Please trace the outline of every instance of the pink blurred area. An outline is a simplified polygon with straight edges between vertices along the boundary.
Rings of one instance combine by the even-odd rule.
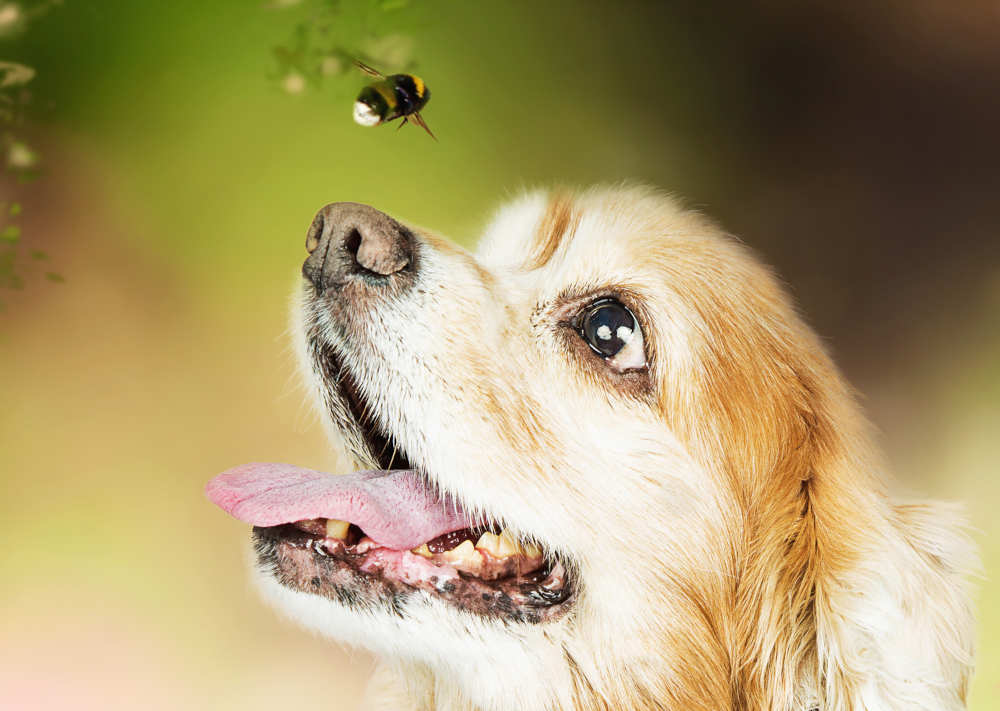
[[[223,615],[233,615],[233,619],[210,621],[193,612],[190,619],[166,624],[158,617],[156,608],[143,608],[126,599],[109,598],[106,590],[59,589],[42,591],[7,611],[15,621],[5,623],[4,644],[0,649],[0,681],[4,708],[40,711],[69,709],[86,710],[209,708],[273,709],[316,705],[316,699],[356,699],[368,672],[368,665],[304,635],[292,635],[262,619],[261,624],[270,634],[263,646],[257,625],[258,605],[241,598],[219,607]]]

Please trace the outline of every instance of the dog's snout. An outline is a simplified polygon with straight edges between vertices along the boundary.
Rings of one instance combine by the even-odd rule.
[[[386,214],[364,204],[343,202],[329,204],[318,212],[307,233],[306,249],[309,254],[303,265],[303,274],[320,293],[330,286],[342,284],[353,275],[366,275],[391,279],[408,268],[412,262],[413,237],[409,230]]]

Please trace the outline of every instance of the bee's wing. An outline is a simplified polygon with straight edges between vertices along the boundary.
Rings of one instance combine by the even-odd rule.
[[[415,112],[409,116],[413,121],[415,123],[421,127],[436,141],[437,141],[436,137],[429,128],[426,123],[418,112]]]
[[[382,73],[367,65],[363,63],[358,60],[354,60],[354,64],[361,70],[367,74],[381,79],[386,77]]]

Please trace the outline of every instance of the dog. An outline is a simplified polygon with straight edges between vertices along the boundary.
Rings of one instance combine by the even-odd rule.
[[[474,254],[365,205],[336,202],[321,209],[308,231],[295,329],[303,365],[335,444],[358,472],[340,477],[281,464],[250,464],[225,472],[208,484],[208,497],[253,528],[259,585],[277,608],[312,631],[372,651],[381,660],[366,692],[366,708],[506,711],[570,709],[834,711],[964,709],[973,660],[973,620],[967,579],[977,562],[959,511],[942,503],[898,503],[888,495],[884,464],[852,392],[775,277],[745,246],[670,197],[639,186],[530,192],[498,211]]]

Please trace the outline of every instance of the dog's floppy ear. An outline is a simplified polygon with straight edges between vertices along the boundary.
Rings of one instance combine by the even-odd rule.
[[[963,533],[960,513],[944,504],[893,504],[881,483],[881,464],[871,445],[868,427],[842,380],[816,341],[788,356],[786,365],[796,376],[789,383],[785,429],[798,444],[770,457],[774,467],[757,482],[749,512],[745,565],[738,585],[736,626],[739,654],[734,666],[734,696],[737,708],[854,711],[860,709],[963,709],[972,665],[973,621],[966,576],[976,568],[974,548]]]
[[[814,608],[816,631],[817,667],[825,709],[905,709],[964,710],[973,661],[973,617],[965,579],[975,566],[973,547],[961,531],[961,518],[953,508],[933,503],[894,505],[879,500],[878,519],[858,520],[870,533],[853,564],[834,574],[835,567],[820,566],[816,582]]]
[[[689,335],[699,366],[693,381],[699,406],[694,408],[675,384],[691,381],[687,370],[662,376],[661,403],[673,427],[710,465],[721,469],[741,511],[743,535],[735,543],[738,566],[733,587],[733,604],[728,623],[733,707],[741,710],[848,711],[884,709],[963,709],[972,662],[973,620],[965,576],[976,567],[974,549],[962,531],[961,515],[941,504],[897,505],[889,498],[870,428],[847,385],[811,329],[800,318],[776,278],[743,248],[734,242],[718,242],[712,258],[727,265],[728,280],[712,279],[710,270],[691,268],[671,278],[685,280],[700,317]]]

